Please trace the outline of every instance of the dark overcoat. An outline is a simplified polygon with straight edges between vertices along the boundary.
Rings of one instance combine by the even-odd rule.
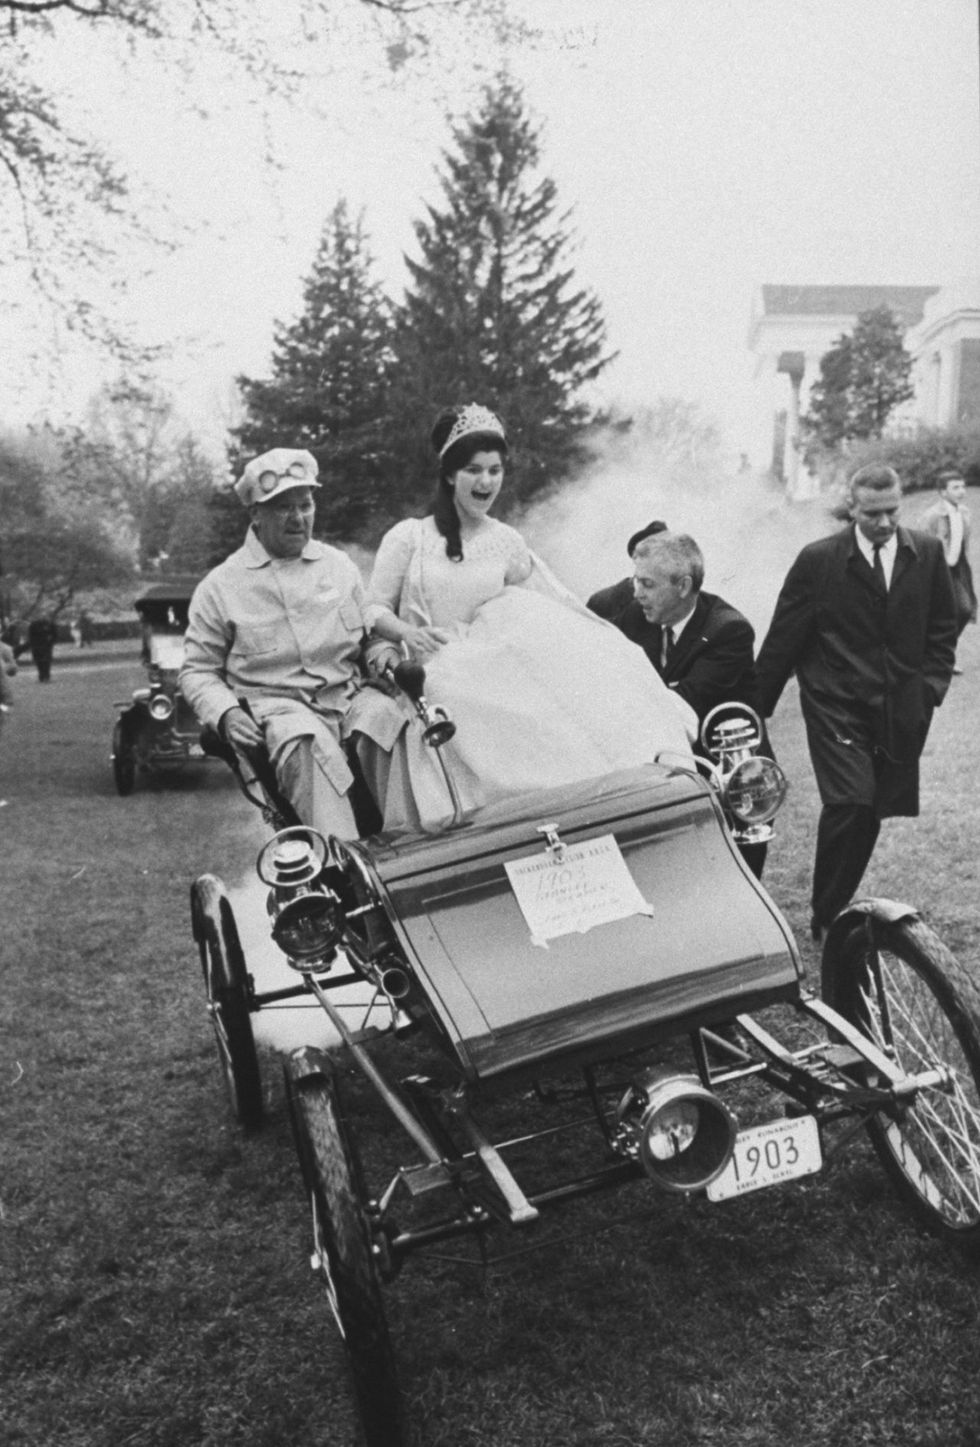
[[[857,545],[854,526],[804,547],[788,572],[756,664],[758,698],[763,714],[770,716],[791,674],[797,676],[813,766],[823,804],[873,804],[880,817],[918,813],[918,762],[935,708],[944,698],[954,667],[957,626],[952,582],[939,539],[899,527],[895,561],[889,589],[883,589]]]

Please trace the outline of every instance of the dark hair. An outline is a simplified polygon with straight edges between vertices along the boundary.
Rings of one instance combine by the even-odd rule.
[[[935,478],[935,486],[940,491],[944,490],[948,483],[955,480],[960,481],[965,481],[963,470],[951,465],[947,465],[940,469]]]
[[[461,561],[463,557],[459,515],[456,508],[453,488],[450,481],[452,475],[467,464],[476,453],[482,451],[496,451],[505,459],[508,450],[506,441],[502,435],[490,432],[468,433],[452,445],[444,455],[439,457],[439,476],[430,511],[438,531],[446,539],[446,554],[451,560]],[[451,407],[443,410],[438,416],[430,434],[430,440],[435,451],[439,454],[459,416],[460,408]]]
[[[855,491],[859,489],[880,492],[896,489],[901,493],[902,487],[901,478],[895,469],[883,463],[869,463],[857,470],[851,477],[848,484],[849,501],[853,504]]]

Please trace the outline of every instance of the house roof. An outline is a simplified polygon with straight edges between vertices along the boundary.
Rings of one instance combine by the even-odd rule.
[[[810,285],[796,286],[764,284],[762,288],[762,312],[765,317],[786,316],[826,316],[857,315],[882,305],[888,306],[904,328],[914,325],[922,319],[925,302],[939,290],[939,286],[892,286]]]

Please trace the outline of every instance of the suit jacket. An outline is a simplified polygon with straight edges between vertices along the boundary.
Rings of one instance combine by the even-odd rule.
[[[625,636],[642,648],[656,668],[660,672],[661,630],[659,625],[648,622],[634,595],[632,577],[628,577],[615,584],[594,593],[587,601],[587,607],[599,616],[615,624]]]
[[[700,721],[719,703],[733,701],[747,704],[758,709],[754,661],[754,630],[744,615],[717,595],[702,591],[664,670],[660,669],[660,636],[656,645],[656,664],[666,683],[691,705]]]
[[[903,781],[910,792],[896,812],[917,812],[917,764],[934,708],[945,696],[954,666],[957,629],[952,582],[939,539],[899,527],[895,563],[889,589],[884,592],[859,549],[853,526],[804,547],[788,572],[756,664],[758,695],[763,714],[770,716],[791,674],[797,674],[805,719],[833,720],[839,730],[852,718],[899,773],[893,782],[900,795]],[[819,784],[821,777],[819,760],[813,759]]]
[[[630,578],[592,595],[587,604],[593,611],[617,625],[624,634],[641,647],[665,682],[693,708],[700,722],[719,703],[731,701],[745,703],[757,709],[754,664],[754,630],[743,614],[717,595],[702,591],[665,670],[661,666],[662,626],[648,622],[634,596]],[[767,739],[763,750],[771,754]]]

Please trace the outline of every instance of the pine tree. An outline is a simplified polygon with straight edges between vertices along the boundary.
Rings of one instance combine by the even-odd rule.
[[[844,334],[820,361],[820,377],[811,389],[809,410],[802,420],[804,434],[808,439],[808,455],[821,448],[834,449],[847,442],[881,437],[889,416],[900,405],[915,395],[910,380],[912,361],[903,344],[902,330],[896,318],[885,305],[860,314],[852,334]]]
[[[613,359],[605,353],[605,325],[597,297],[574,286],[568,213],[559,213],[556,183],[535,176],[540,158],[539,132],[527,114],[521,89],[505,76],[485,91],[479,112],[452,130],[456,149],[444,154],[443,204],[414,225],[422,259],[406,259],[411,280],[399,318],[396,404],[404,467],[402,484],[418,501],[432,490],[432,460],[424,445],[430,423],[444,405],[477,401],[498,410],[519,450],[506,497],[511,504],[525,500],[566,475],[580,455],[582,434],[593,418],[579,392]]]
[[[307,447],[317,458],[325,485],[318,497],[318,525],[339,537],[354,538],[369,528],[385,494],[387,398],[391,333],[390,306],[374,280],[361,217],[351,221],[346,202],[340,199],[327,220],[310,276],[304,284],[302,314],[291,326],[277,326],[270,380],[238,379],[246,409],[246,418],[232,433],[239,440],[230,457],[236,472],[247,458],[274,447]]]

